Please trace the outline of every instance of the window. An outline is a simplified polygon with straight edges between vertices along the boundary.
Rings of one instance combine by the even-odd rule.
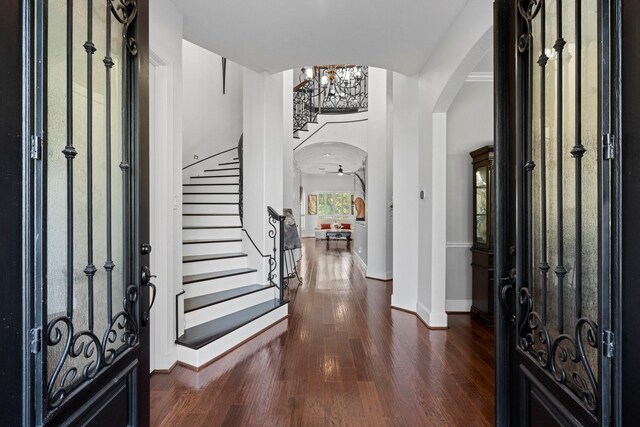
[[[318,193],[318,214],[323,216],[338,215],[351,215],[351,193],[339,192]]]

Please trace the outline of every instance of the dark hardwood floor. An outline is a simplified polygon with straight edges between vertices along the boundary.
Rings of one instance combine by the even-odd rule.
[[[303,239],[304,256],[300,264],[305,284],[298,288],[292,283],[290,317],[197,373],[177,365],[170,374],[154,374],[151,380],[151,418],[153,426],[319,426],[338,425],[359,426],[475,426],[492,425],[494,421],[494,340],[492,328],[471,321],[467,314],[449,315],[449,330],[429,330],[414,315],[389,308],[393,283],[365,279],[343,241],[329,242]]]

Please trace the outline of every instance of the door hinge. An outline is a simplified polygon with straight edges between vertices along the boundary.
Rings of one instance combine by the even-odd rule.
[[[603,135],[603,159],[608,160],[613,159],[615,155],[615,137],[612,133],[608,133]]]
[[[40,352],[41,350],[42,333],[42,329],[40,328],[35,328],[30,330],[30,341],[31,353],[36,354]]]
[[[615,342],[615,336],[613,332],[609,330],[605,330],[603,333],[603,353],[604,357],[610,358],[614,358]]]
[[[35,160],[40,160],[42,156],[42,148],[43,144],[42,141],[42,137],[37,135],[33,135],[31,138],[30,157]]]

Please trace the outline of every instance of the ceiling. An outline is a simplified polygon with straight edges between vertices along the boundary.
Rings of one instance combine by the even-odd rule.
[[[455,18],[468,0],[316,0],[312,1],[286,0],[273,1],[255,0],[216,1],[208,0],[173,0],[184,16],[184,38],[235,62],[258,71],[276,72],[308,65],[323,64],[355,63],[389,69],[408,75],[413,75],[420,71]]]
[[[362,165],[366,157],[366,152],[355,146],[339,142],[323,142],[300,148],[294,151],[294,159],[302,173],[311,174],[325,174],[325,172],[337,172],[339,165],[342,165],[345,172],[358,170]]]

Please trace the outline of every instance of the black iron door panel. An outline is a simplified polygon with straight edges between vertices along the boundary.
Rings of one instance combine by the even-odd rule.
[[[517,180],[516,239],[516,297],[515,338],[511,350],[517,353],[515,366],[511,366],[511,375],[518,376],[521,426],[572,425],[609,425],[610,363],[607,344],[612,338],[610,331],[610,189],[608,121],[609,117],[608,54],[608,2],[597,0],[521,0],[517,2],[520,22],[517,46],[518,132],[516,167]]]
[[[112,425],[138,425],[138,371],[140,367],[140,335],[141,330],[139,212],[140,190],[140,159],[138,145],[138,64],[136,36],[137,3],[133,0],[36,0],[33,5],[35,83],[34,106],[34,134],[32,149],[34,188],[34,293],[32,351],[34,359],[33,420],[35,424]]]

